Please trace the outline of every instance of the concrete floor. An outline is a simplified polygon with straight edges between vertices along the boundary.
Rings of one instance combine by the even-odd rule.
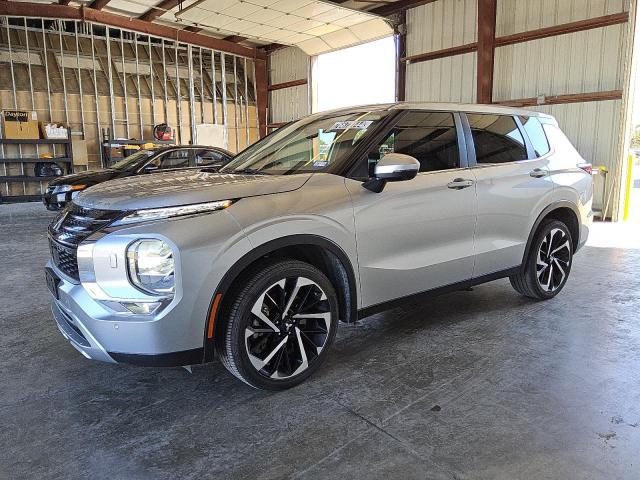
[[[248,478],[362,478],[405,479],[640,478],[640,245],[630,241],[625,230],[599,224],[592,246],[579,253],[567,289],[551,302],[537,303],[518,296],[504,280],[375,316],[355,326],[341,326],[330,360],[318,374],[302,386],[283,393],[263,393],[239,383],[218,363],[197,367],[190,376],[185,370],[106,365],[86,360],[60,336],[51,317],[42,270],[48,255],[44,230],[51,217],[40,205],[0,206],[0,249],[2,256],[0,312],[0,478]],[[624,248],[608,248],[610,240],[624,241]]]

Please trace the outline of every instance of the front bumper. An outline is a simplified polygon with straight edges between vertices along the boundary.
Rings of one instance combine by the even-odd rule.
[[[206,338],[209,310],[217,286],[232,264],[251,249],[251,245],[233,217],[223,211],[211,214],[159,222],[153,222],[101,233],[90,252],[91,258],[82,257],[82,261],[91,261],[95,270],[93,280],[81,275],[82,283],[66,275],[50,260],[47,265],[59,278],[52,308],[57,323],[64,336],[86,357],[109,362],[164,366],[201,364],[205,359],[205,344],[211,354],[211,339]],[[132,286],[127,279],[125,251],[123,247],[138,238],[161,238],[172,246],[176,262],[176,290],[171,300],[152,314],[134,314],[118,306],[119,302],[135,301],[131,295]]]
[[[162,328],[168,324],[180,324],[180,314],[170,315],[174,311],[164,312],[157,317],[151,316],[144,318],[135,315],[119,316],[89,296],[82,286],[71,281],[50,260],[46,266],[53,270],[60,279],[57,289],[59,298],[52,297],[51,310],[58,328],[66,340],[86,358],[109,363],[126,363],[147,366],[175,366],[199,364],[203,362],[204,350],[202,344],[189,349],[176,351],[162,351],[166,344],[177,343],[171,328]]]
[[[88,359],[92,359],[110,363],[116,363],[116,361],[108,354],[104,348],[93,336],[90,332],[78,319],[73,313],[67,310],[61,303],[54,299],[51,307],[52,313],[58,328],[64,337],[77,350]]]

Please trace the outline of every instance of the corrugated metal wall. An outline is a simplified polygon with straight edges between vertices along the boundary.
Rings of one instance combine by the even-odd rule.
[[[629,24],[625,23],[526,42],[497,48],[495,53],[493,100],[500,101],[546,96],[625,90],[625,71],[627,60],[627,40]],[[534,107],[534,109],[554,115],[567,135],[584,158],[595,165],[603,165],[611,172],[617,171],[622,158],[620,133],[623,126],[624,100],[603,101]],[[554,0],[534,0],[523,2],[512,0],[498,0],[496,35],[501,36],[627,11],[631,0],[586,0],[576,1]],[[599,211],[604,205],[602,178],[596,178],[594,208]],[[606,197],[614,187],[615,174],[607,178]],[[616,203],[612,200],[609,213]]]
[[[497,48],[495,54],[493,100],[498,101],[535,97],[541,94],[549,96],[554,95],[584,93],[618,90],[623,89],[627,25],[622,24],[522,43]]]
[[[276,123],[286,122],[297,119],[310,113],[309,108],[309,84],[270,91],[269,96],[269,123]],[[295,80],[308,79],[309,69],[309,57],[303,51],[296,47],[289,47],[274,51],[269,58],[269,84],[272,85]]]
[[[409,56],[443,49],[475,42],[477,35],[477,0],[440,0],[423,6],[407,10],[407,52]]]
[[[623,12],[628,10],[628,0],[498,0],[497,4],[496,27],[496,36],[501,36],[558,25],[601,16]]]
[[[406,86],[406,101],[436,101],[470,103],[474,103],[476,98],[476,52],[466,54],[407,65]]]
[[[477,0],[442,0],[407,11],[407,56],[435,51],[476,42],[477,33]],[[470,53],[462,55],[406,65],[406,100],[411,101],[431,101],[474,102],[476,95],[476,53]]]
[[[544,96],[626,90],[625,76],[628,60],[627,40],[630,24],[616,25],[541,39],[497,48],[495,53],[493,101],[505,101]],[[612,172],[617,171],[623,155],[621,145],[625,100],[606,101],[535,107],[555,116],[563,129],[585,159],[596,165],[604,165]],[[477,0],[439,0],[407,11],[407,56],[473,43],[477,40]],[[496,37],[628,11],[632,0],[497,0]],[[406,98],[415,101],[439,101],[474,102],[476,98],[476,53],[461,55],[407,65]],[[595,208],[599,209],[603,203],[601,179],[597,179]],[[608,181],[607,190],[612,189],[615,175],[611,174]]]

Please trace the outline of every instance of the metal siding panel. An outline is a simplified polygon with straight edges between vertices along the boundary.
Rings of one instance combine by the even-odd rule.
[[[475,42],[477,37],[477,0],[438,0],[438,1],[408,10],[407,15],[407,56],[439,50]]]
[[[496,36],[502,36],[591,18],[629,11],[629,0],[528,0],[524,2],[520,0],[498,0],[497,9]]]
[[[287,122],[308,115],[308,90],[307,85],[302,85],[269,92],[270,118],[270,122],[275,123]]]
[[[296,47],[289,47],[277,50],[272,53],[269,58],[270,62],[270,84],[276,84],[294,80],[306,79],[308,74],[308,67],[309,57],[303,51]]]
[[[407,56],[419,54],[471,43],[477,41],[477,0],[440,0],[407,11]],[[407,100],[434,101],[475,102],[476,94],[476,53],[468,54],[407,65],[406,92]]]
[[[494,83],[494,101],[502,101],[533,97],[543,94],[548,95],[570,94],[623,89],[624,63],[626,29],[624,24],[537,40],[496,48]]]
[[[301,85],[269,92],[269,107],[270,123],[286,122],[297,119],[309,114],[309,85]],[[309,57],[303,51],[296,47],[287,47],[275,51],[269,56],[270,72],[270,85],[296,80],[308,79],[309,65]]]
[[[407,65],[407,101],[426,101],[475,103],[476,91],[475,73],[476,69],[476,53],[471,53],[463,55]]]

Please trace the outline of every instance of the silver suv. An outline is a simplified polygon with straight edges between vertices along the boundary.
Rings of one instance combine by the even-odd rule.
[[[592,218],[592,180],[589,168],[550,116],[535,112],[490,106],[435,104],[394,104],[357,107],[313,115],[287,125],[243,151],[219,172],[185,171],[111,181],[86,189],[48,227],[52,257],[47,267],[47,281],[54,298],[52,308],[59,330],[85,357],[104,361],[163,366],[190,365],[211,361],[216,354],[235,376],[256,388],[281,389],[297,385],[321,366],[335,337],[338,321],[351,322],[413,299],[507,277],[517,292],[536,299],[551,299],[566,285],[574,253],[585,243]]]

